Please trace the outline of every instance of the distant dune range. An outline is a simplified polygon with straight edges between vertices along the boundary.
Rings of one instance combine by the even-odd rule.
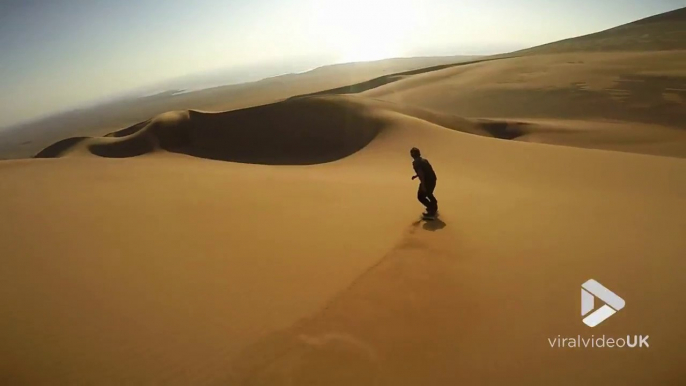
[[[506,55],[427,67],[384,75],[354,84],[290,97],[294,99],[325,95],[355,94],[422,109],[445,116],[448,121],[464,117],[477,118],[476,125],[482,124],[484,118],[496,121],[484,129],[467,131],[507,139],[680,157],[686,157],[686,53],[683,46],[686,14],[682,8],[667,15],[660,15],[596,34],[550,44]],[[247,131],[247,127],[235,129],[226,115],[213,115],[224,123],[216,122],[213,126],[223,125],[228,130]],[[51,148],[37,154],[42,157],[56,152]]]
[[[650,17],[601,32],[564,40],[519,51],[514,54],[547,54],[571,52],[584,52],[635,51],[686,50],[686,31],[683,25],[686,15],[686,7],[674,11]]]
[[[325,105],[311,98],[324,95],[357,94],[406,106],[394,108],[412,116],[427,117],[429,121],[454,129],[498,138],[681,157],[686,157],[686,105],[686,71],[681,64],[686,62],[686,52],[623,53],[572,54],[484,60],[436,67],[384,76],[353,85],[290,98],[300,103],[287,101],[267,106],[217,114],[194,112],[180,112],[187,120],[171,124],[168,113],[154,119],[154,126],[143,129],[158,138],[163,148],[185,146],[185,152],[233,161],[267,163],[261,155],[254,159],[236,153],[243,149],[254,154],[265,154],[285,160],[275,155],[279,152],[292,152],[290,163],[314,163],[335,160],[360,149],[364,143],[341,152],[332,150],[349,143],[339,130],[366,130],[363,125],[357,129],[338,126],[354,126],[356,112],[346,112],[344,105],[331,116],[319,110]],[[137,134],[124,141],[97,140],[92,149],[102,149],[104,141],[125,151],[121,154],[136,155],[157,145],[137,145],[152,137]],[[64,145],[77,143],[67,139],[39,153],[38,157],[54,156],[66,149]],[[144,123],[121,130],[121,134],[134,132],[145,127]],[[485,116],[491,119],[476,119],[470,124],[460,116]],[[319,156],[298,160],[299,154],[316,151]],[[303,149],[285,145],[282,140],[289,137]],[[94,155],[119,156],[114,153],[94,150]],[[685,76],[675,76],[681,70]],[[369,141],[373,137],[361,136]]]
[[[100,136],[169,111],[193,109],[208,111],[223,111],[257,106],[283,100],[295,95],[309,93],[323,89],[340,87],[364,81],[384,75],[471,60],[476,57],[470,56],[454,56],[450,57],[404,58],[383,60],[378,62],[341,64],[321,67],[302,74],[287,74],[249,83],[223,86],[199,91],[185,93],[180,90],[172,90],[141,98],[125,99],[90,108],[67,112],[5,130],[0,132],[0,158],[19,158],[30,157],[51,144],[65,138],[75,136]]]
[[[69,137],[44,148],[35,158],[0,161],[0,310],[0,384],[361,385],[675,385],[684,383],[686,260],[686,192],[685,71],[686,51],[674,37],[686,30],[684,9],[614,30],[517,53],[459,63],[433,63],[422,68],[379,68],[340,79],[351,67],[336,67],[236,87],[233,94],[213,89],[203,96],[234,95],[235,100],[215,99],[211,109],[163,97],[126,116],[127,123],[113,127],[90,114]],[[592,330],[580,321],[579,286],[592,277],[626,299],[626,307]],[[422,223],[408,150],[415,145],[423,151],[438,173],[439,220]],[[631,334],[650,335],[649,349],[552,349],[548,341],[557,337],[622,337]],[[655,36],[654,44],[633,45],[622,34]],[[143,112],[162,108],[170,99],[172,108],[134,119]]]

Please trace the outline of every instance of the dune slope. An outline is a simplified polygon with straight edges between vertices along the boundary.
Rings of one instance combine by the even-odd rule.
[[[378,123],[384,128],[363,149],[335,162],[305,166],[259,165],[213,161],[158,149],[141,158],[76,157],[0,162],[0,207],[7,220],[0,224],[4,266],[0,304],[8,317],[2,318],[1,378],[12,384],[131,383],[208,384],[452,384],[456,383],[577,384],[580,379],[606,384],[668,383],[684,377],[680,363],[681,331],[686,311],[677,300],[685,288],[676,273],[683,269],[686,167],[683,160],[495,140],[455,131],[362,97],[333,97],[348,116],[373,116],[355,129],[370,130]],[[578,286],[592,276],[622,294],[630,305],[594,334],[650,333],[655,345],[648,351],[583,353],[549,348],[547,338],[590,333],[578,317]],[[441,220],[431,224],[417,223],[418,205],[406,150],[413,145],[425,150],[438,171]]]
[[[274,165],[283,164],[294,165],[324,163],[346,157],[360,150],[389,126],[388,120],[379,119],[379,114],[391,112],[446,128],[468,133],[496,137],[507,136],[506,130],[500,129],[502,122],[468,120],[452,115],[436,113],[420,108],[398,105],[383,101],[344,96],[316,96],[296,98],[268,105],[219,113],[209,113],[194,111],[181,111],[165,113],[152,119],[106,135],[92,138],[74,137],[57,142],[38,153],[35,158],[93,155],[110,158],[127,158],[163,151],[186,154],[202,158],[245,163]],[[511,124],[509,128],[517,128],[517,124]]]
[[[78,154],[85,152],[105,157],[120,158],[137,156],[160,150],[165,150],[213,159],[250,163],[273,164],[308,164],[325,162],[345,157],[364,147],[382,129],[383,123],[375,121],[362,104],[350,109],[347,105],[352,103],[342,98],[336,99],[317,98],[297,101],[290,101],[223,113],[206,113],[194,111],[182,111],[163,114],[148,122],[144,122],[108,135],[83,141],[63,141],[45,149],[35,157],[40,158],[59,156],[69,152]],[[73,144],[76,148],[70,148],[68,144]]]
[[[604,31],[551,43],[519,51],[515,55],[541,54],[590,51],[602,52],[615,51],[641,51],[664,50],[686,50],[686,7],[672,11],[649,17]]]
[[[686,61],[686,51],[607,53],[578,53],[524,56],[458,66],[414,76],[362,92],[364,96],[422,108],[443,114],[508,122],[548,123],[529,127],[537,142],[680,157],[686,157],[686,138],[684,134],[686,118],[686,73],[682,64]],[[518,140],[533,140],[532,136],[523,136]],[[565,132],[564,136],[547,134]]]

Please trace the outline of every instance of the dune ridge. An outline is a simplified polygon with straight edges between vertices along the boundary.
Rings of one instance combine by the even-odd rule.
[[[589,52],[636,51],[686,50],[686,7],[652,16],[603,31],[582,36],[567,39],[514,52],[515,55],[548,54],[570,52]]]
[[[149,121],[101,137],[84,140],[61,141],[37,154],[37,158],[67,154],[84,150],[98,156],[114,158],[132,157],[163,150],[206,158],[238,162],[272,164],[306,164],[326,162],[347,156],[362,148],[373,139],[383,125],[366,111],[363,104],[357,103],[355,108],[350,108],[352,101],[341,98],[314,98],[309,100],[291,101],[221,113],[211,113],[196,111],[179,111],[162,114]]]
[[[76,147],[88,147],[90,153],[108,157],[121,157],[145,154],[160,149],[179,151],[202,157],[243,162],[290,164],[329,162],[354,153],[370,142],[380,128],[368,118],[363,110],[348,103],[349,99],[329,99],[334,96],[353,95],[374,101],[375,107],[392,110],[460,131],[502,139],[686,158],[686,74],[683,67],[686,56],[685,39],[680,39],[686,32],[686,7],[594,34],[553,43],[509,54],[398,72],[384,71],[385,75],[344,86],[298,94],[283,101],[248,109],[228,110],[213,116],[194,110],[163,114],[155,118],[106,135],[120,140],[99,139],[62,141],[39,152],[36,157],[52,157],[70,152]],[[346,124],[329,123],[316,110],[322,106],[332,106],[331,114]],[[329,69],[312,70],[313,82]],[[169,115],[180,114],[189,117],[174,121]],[[283,136],[282,143],[277,145],[269,138]],[[252,147],[255,155],[242,154]],[[380,101],[392,103],[381,108]],[[270,114],[274,121],[262,119]]]
[[[0,134],[0,157],[15,158],[30,158],[44,148],[66,137],[87,136],[101,136],[120,128],[129,126],[168,111],[181,111],[189,109],[219,112],[269,104],[297,95],[310,93],[325,89],[340,87],[378,77],[384,75],[471,60],[479,58],[475,56],[453,56],[449,57],[422,57],[389,59],[371,62],[339,64],[321,67],[300,74],[289,74],[268,78],[254,82],[230,85],[189,92],[168,91],[139,98],[121,100],[87,109],[71,111],[12,128]]]
[[[385,111],[412,118],[416,118],[442,127],[467,133],[498,138],[511,139],[523,134],[518,128],[526,123],[486,120],[470,120],[448,114],[442,114],[415,107],[353,96],[333,95],[300,97],[268,105],[219,113],[212,113],[190,110],[165,113],[147,121],[110,133],[103,137],[84,138],[76,137],[60,141],[38,153],[34,158],[50,158],[88,154],[109,158],[128,158],[163,151],[185,154],[203,158],[235,162],[263,164],[314,164],[334,161],[348,156],[362,149],[393,121],[381,117]]]

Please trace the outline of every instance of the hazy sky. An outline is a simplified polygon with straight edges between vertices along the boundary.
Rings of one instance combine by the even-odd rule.
[[[275,74],[302,66],[403,56],[496,53],[594,32],[655,14],[686,6],[685,0],[300,0],[0,0],[0,127],[63,109],[87,103],[176,77],[233,67],[249,77],[252,68],[268,68]]]

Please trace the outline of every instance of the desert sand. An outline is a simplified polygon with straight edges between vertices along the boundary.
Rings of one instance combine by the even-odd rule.
[[[42,150],[34,159],[0,161],[0,249],[3,267],[0,273],[0,384],[421,385],[678,385],[686,380],[685,360],[686,184],[685,104],[683,88],[685,51],[657,45],[653,51],[535,53],[417,71],[357,82],[355,87],[334,86],[291,93],[293,98],[226,112],[179,109],[103,136],[66,139]],[[626,299],[626,308],[592,330],[580,321],[579,286],[593,277]],[[409,148],[417,145],[437,170],[440,217],[435,222],[420,221]],[[551,349],[549,338],[619,336],[650,335],[649,349]]]

